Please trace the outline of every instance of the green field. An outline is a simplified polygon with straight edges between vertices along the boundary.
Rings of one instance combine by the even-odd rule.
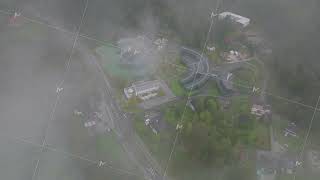
[[[107,73],[113,77],[119,77],[125,79],[127,79],[131,77],[131,74],[129,70],[128,72],[128,69],[121,68],[119,62],[120,60],[119,49],[111,46],[101,46],[96,49],[96,53],[101,56],[102,60],[102,64],[104,69]]]
[[[146,76],[148,72],[148,68],[139,68],[138,66],[134,66],[123,64],[119,61],[121,61],[120,53],[120,49],[112,46],[109,46],[105,45],[107,46],[102,46],[95,49],[96,55],[100,56],[102,65],[105,71],[110,77],[111,78],[116,81],[124,81],[126,82],[135,80],[140,78]]]
[[[284,130],[288,125],[290,122],[287,120],[277,115],[273,115],[273,119],[272,123],[274,131],[274,135],[276,139],[280,144],[281,145],[287,144],[288,146],[288,151],[291,152],[299,152],[302,144],[303,144],[303,132],[298,133],[298,137],[293,137],[289,135],[286,138],[284,135]]]

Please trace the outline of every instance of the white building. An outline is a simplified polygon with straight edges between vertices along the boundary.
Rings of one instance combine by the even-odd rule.
[[[250,19],[231,12],[224,12],[219,14],[219,19],[224,19],[228,17],[234,22],[238,23],[239,24],[243,27],[245,27],[249,25],[250,23]]]
[[[268,109],[261,105],[253,104],[252,108],[251,109],[251,114],[261,117],[267,114],[271,113],[270,109]]]
[[[147,100],[158,95],[158,91],[160,90],[160,82],[157,80],[153,80],[155,81],[146,81],[133,83],[131,86],[124,89],[124,92],[127,99],[130,99],[133,95],[142,99],[143,100]]]
[[[158,50],[160,50],[167,46],[168,40],[164,38],[160,38],[156,40],[155,39],[154,43],[157,47]]]

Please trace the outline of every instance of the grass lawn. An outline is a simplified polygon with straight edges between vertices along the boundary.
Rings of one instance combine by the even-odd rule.
[[[110,77],[112,79],[116,81],[133,81],[142,77],[146,75],[148,68],[141,68],[130,66],[131,65],[121,64],[120,61],[121,57],[120,56],[120,49],[112,46],[109,46],[105,45],[107,46],[102,46],[95,49],[96,54],[100,56],[102,65],[105,71]]]
[[[112,76],[120,77],[126,79],[130,77],[132,75],[127,70],[120,67],[119,62],[120,60],[119,49],[111,46],[103,46],[96,48],[96,53],[101,56],[102,60],[102,64],[105,71]]]
[[[213,97],[217,97],[221,95],[219,89],[215,80],[210,80],[198,91],[201,93],[208,96],[208,97],[212,96]]]
[[[234,72],[233,75],[233,82],[237,84],[245,85],[246,86],[250,86],[250,87],[254,85],[255,85],[256,79],[255,74],[256,73],[251,70],[247,69],[241,69],[239,70]]]
[[[214,65],[220,65],[224,63],[222,59],[219,55],[220,51],[219,53],[219,50],[215,50],[214,52],[208,52],[207,55],[210,61],[212,61]]]
[[[269,126],[263,123],[259,122],[257,122],[254,129],[253,134],[256,139],[255,140],[255,144],[257,148],[264,150],[270,150],[271,148],[270,135],[270,131]]]
[[[183,96],[187,95],[187,92],[181,84],[179,80],[177,79],[170,79],[169,82],[169,84],[168,84],[170,88],[174,94],[174,95],[179,96]]]
[[[242,109],[244,111],[249,111],[250,109],[249,97],[245,95],[240,95],[242,96],[236,96],[232,97],[231,101],[232,101],[230,109],[232,111],[229,113],[236,112],[237,112]]]
[[[281,173],[282,174],[278,174],[276,178],[276,180],[292,180],[294,178],[293,175]]]
[[[180,64],[178,65],[180,66],[175,66],[164,62],[158,66],[158,69],[156,73],[158,77],[159,77],[167,83],[169,87],[176,96],[183,96],[187,95],[187,91],[184,88],[180,82],[180,80],[185,72],[186,70],[184,65]],[[183,67],[185,68],[180,68]]]
[[[288,146],[288,151],[291,152],[299,152],[302,144],[303,144],[303,140],[302,136],[303,132],[299,133],[298,132],[298,137],[293,137],[289,135],[286,138],[284,135],[284,130],[288,125],[290,122],[287,120],[277,115],[273,115],[272,123],[274,131],[274,135],[277,142],[278,141],[282,146],[285,144],[289,145]]]
[[[211,81],[211,82],[208,83],[209,87],[208,92],[209,95],[214,96],[220,96],[220,93],[217,85],[216,82]]]
[[[97,140],[97,149],[98,153],[102,154],[108,152],[108,154],[112,157],[119,158],[121,157],[121,153],[123,153],[120,145],[115,141],[115,137],[114,133],[111,133],[107,135],[104,134],[98,135]]]
[[[126,152],[125,152],[120,144],[116,139],[116,135],[112,132],[111,132],[107,134],[99,134],[96,138],[96,147],[98,156],[108,160],[110,162],[118,167],[128,169],[132,168],[132,164],[129,159]]]

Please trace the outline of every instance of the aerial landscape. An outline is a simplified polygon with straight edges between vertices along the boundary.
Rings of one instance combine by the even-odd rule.
[[[0,178],[6,180],[320,180],[320,65],[318,51],[320,47],[320,1],[313,0],[102,0],[0,0]]]

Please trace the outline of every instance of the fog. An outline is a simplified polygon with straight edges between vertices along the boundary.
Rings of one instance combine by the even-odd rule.
[[[21,19],[22,26],[30,26],[34,23],[36,28],[30,28],[28,32],[23,32],[8,25],[9,14],[0,13],[0,136],[11,138],[22,138],[37,144],[41,144],[51,118],[56,98],[56,89],[60,83],[69,77],[76,90],[69,90],[70,98],[64,99],[64,107],[54,113],[62,119],[68,119],[72,110],[79,104],[78,100],[83,98],[86,102],[88,97],[100,90],[95,83],[103,80],[97,80],[96,71],[83,62],[90,57],[86,52],[93,53],[94,48],[99,46],[104,42],[115,44],[122,38],[134,38],[141,35],[145,35],[153,41],[160,37],[168,38],[170,44],[174,51],[178,51],[177,46],[185,45],[200,51],[203,47],[210,22],[210,16],[212,12],[231,11],[250,18],[255,30],[259,31],[274,53],[264,59],[268,71],[274,87],[270,91],[281,96],[314,106],[320,90],[320,65],[319,60],[320,38],[320,0],[314,0],[144,0],[89,0],[82,27],[79,33],[98,40],[87,44],[80,37],[74,51],[78,53],[73,60],[73,68],[65,69],[72,50],[74,34],[62,32],[58,30],[43,26],[34,22],[37,21],[64,29],[72,33],[79,27],[81,16],[86,5],[86,0],[0,0],[0,10],[4,12],[21,12],[23,16],[34,20]],[[28,145],[21,147],[21,151],[10,154],[10,147],[17,148],[5,140],[1,140],[0,152],[9,156],[0,155],[0,167],[10,158],[19,157],[27,151],[30,157],[17,159],[31,168],[28,170],[22,170],[21,174],[11,171],[16,167],[20,167],[18,163],[13,163],[7,166],[2,172],[10,171],[6,179],[11,180],[32,179],[32,171],[36,161],[41,155],[36,154],[41,150],[34,150]],[[69,147],[70,142],[74,137],[63,138],[71,135],[72,124],[66,125],[59,121],[49,129],[52,143],[67,151],[71,150],[82,155],[89,152],[89,157],[96,161],[98,160],[94,150],[76,150]],[[66,163],[66,168],[75,167],[73,179],[90,179],[86,173],[81,173],[79,169],[89,169],[93,167],[85,163],[77,166],[78,161],[70,160],[57,160],[57,166]],[[304,128],[308,126],[309,119],[305,121],[300,120],[296,117],[304,117],[304,114],[295,114],[290,110],[283,108],[287,115]],[[142,61],[148,68],[159,63],[160,55],[152,53],[152,57],[147,56]],[[44,162],[57,158],[52,154],[45,157]],[[214,23],[211,38],[208,43],[214,43],[213,39],[215,27]],[[320,123],[315,123],[314,132],[320,129]],[[131,179],[123,175],[114,177],[125,179]],[[89,146],[92,139],[88,138],[85,144]],[[46,177],[43,170],[38,177]],[[9,148],[2,151],[2,144]],[[104,175],[112,172],[98,172]],[[83,85],[81,79],[85,79]],[[37,34],[34,38],[32,33]]]

